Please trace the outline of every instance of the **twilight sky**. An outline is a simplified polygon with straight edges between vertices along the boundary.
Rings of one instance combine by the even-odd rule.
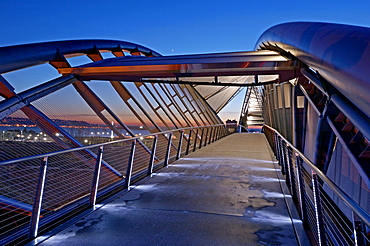
[[[183,0],[103,0],[0,0],[1,13],[0,18],[0,46],[6,46],[27,43],[74,39],[111,39],[129,41],[149,47],[164,55],[240,51],[248,51],[253,50],[258,37],[268,28],[279,23],[297,21],[308,21],[331,22],[364,26],[370,27],[370,0],[308,0],[304,1],[282,0]],[[224,114],[234,113],[233,118],[237,118],[240,110],[242,94],[236,98],[238,106],[232,105],[224,109]]]

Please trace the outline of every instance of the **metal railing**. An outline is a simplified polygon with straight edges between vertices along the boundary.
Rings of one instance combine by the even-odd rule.
[[[278,132],[265,124],[263,130],[275,154],[281,168],[282,173],[285,175],[286,183],[289,188],[298,211],[305,227],[314,238],[318,245],[370,245],[370,239],[368,234],[370,226],[370,217],[368,213],[336,185],[306,157]]]
[[[22,243],[34,238],[84,210],[94,207],[97,201],[101,200],[117,192],[128,188],[133,182],[150,175],[156,170],[179,158],[205,146],[229,134],[224,124],[184,128],[160,132],[153,134],[75,148],[43,154],[19,158],[0,162],[0,207],[1,211],[0,234],[0,245],[10,245],[16,243]],[[145,144],[146,148],[136,142],[139,138]],[[147,148],[151,150],[148,154]]]

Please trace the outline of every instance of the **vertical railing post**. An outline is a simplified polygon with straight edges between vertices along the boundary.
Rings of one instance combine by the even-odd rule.
[[[274,143],[275,149],[275,154],[279,164],[281,167],[280,158],[280,151],[279,146],[278,137],[276,133],[274,133],[273,136]]]
[[[89,201],[89,206],[94,207],[96,203],[97,191],[98,191],[99,179],[101,167],[103,152],[103,146],[100,146],[98,151],[94,173],[91,189]]]
[[[193,131],[192,128],[189,132],[188,140],[186,150],[185,155],[188,155],[189,153],[189,149],[191,145],[191,136]]]
[[[279,155],[278,142],[278,135],[275,133],[273,133],[273,138],[275,149],[276,156],[278,161],[280,160],[279,157],[280,159]],[[280,163],[279,164],[280,166]]]
[[[319,186],[318,178],[316,173],[312,173],[312,184],[314,203],[315,213],[317,228],[319,243],[319,245],[325,246],[326,245],[325,232],[323,217],[322,208],[322,204]]]
[[[285,175],[287,174],[286,165],[286,161],[285,148],[283,140],[279,137],[280,154],[281,164],[282,170],[282,174]]]
[[[279,164],[281,167],[281,171],[283,175],[285,174],[284,165],[282,155],[283,151],[282,150],[280,137],[276,134],[275,137],[276,143],[276,147],[277,157]]]
[[[212,143],[216,141],[217,133],[217,127],[213,127],[213,134]]]
[[[218,132],[219,126],[216,126],[214,130],[215,130],[213,142],[217,141],[218,139]]]
[[[212,143],[213,135],[213,129],[214,128],[210,127],[210,131],[208,144],[211,144]]]
[[[293,157],[293,150],[289,147],[288,151],[290,167],[291,186],[292,195],[294,200],[297,201],[298,201],[297,188],[297,179],[295,170],[296,166],[295,161]]]
[[[296,158],[297,170],[297,174],[298,190],[299,202],[301,213],[301,219],[303,223],[303,224],[306,228],[308,225],[307,208],[305,194],[305,183],[302,170],[302,161],[301,157],[297,155]]]
[[[226,127],[225,128],[221,128],[220,131],[220,139],[224,137],[225,136],[227,131],[228,131]]]
[[[284,151],[285,161],[286,179],[286,183],[290,190],[291,191],[292,182],[291,167],[291,160],[289,154],[289,149],[290,147],[286,144],[284,144]]]
[[[166,153],[164,161],[164,165],[165,167],[168,166],[170,154],[170,152],[172,141],[172,133],[169,133],[168,141],[167,146]]]
[[[156,153],[156,149],[157,145],[158,137],[159,136],[155,135],[153,140],[152,151],[151,149],[151,154],[149,162],[147,175],[150,176],[153,172],[154,162]]]
[[[129,188],[131,181],[132,172],[134,160],[136,145],[136,139],[134,139],[131,146],[131,150],[129,159],[128,164],[126,175],[125,186],[126,187],[129,189]]]
[[[201,136],[199,145],[199,149],[203,148],[202,147],[204,134],[204,128],[202,128],[201,131]]]
[[[181,131],[180,136],[179,142],[178,145],[178,149],[176,157],[176,160],[180,159],[181,155],[181,151],[182,143],[184,135],[184,131]]]
[[[196,145],[198,137],[198,132],[199,128],[197,128],[195,136],[193,148],[193,152],[195,152],[196,148]]]
[[[367,240],[366,237],[367,233],[366,232],[366,227],[365,225],[352,210],[352,217],[354,232],[353,236],[354,236],[356,246],[364,246],[369,245]]]
[[[48,162],[48,157],[44,157],[41,164],[40,169],[36,191],[34,202],[32,210],[32,214],[30,219],[29,238],[30,239],[37,237],[38,233],[39,221],[41,210],[45,181]]]
[[[209,128],[207,128],[209,127],[205,128],[206,134],[205,132],[204,146],[205,147],[207,145],[208,141],[207,142],[208,138],[207,140],[209,132]]]

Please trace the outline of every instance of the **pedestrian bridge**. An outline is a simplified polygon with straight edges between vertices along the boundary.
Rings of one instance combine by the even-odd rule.
[[[151,176],[131,186],[129,190],[119,194],[106,203],[96,205],[97,209],[89,214],[85,213],[81,219],[69,224],[64,230],[48,238],[44,236],[41,245],[105,245],[108,241],[110,245],[299,245],[298,238],[301,245],[309,245],[302,223],[294,206],[293,201],[267,140],[263,134],[243,133],[230,135],[187,156],[158,171]]]
[[[146,47],[129,42],[110,40],[74,40],[0,47],[0,241],[2,245],[29,244],[124,244],[161,245],[165,244],[274,245],[369,245],[370,221],[370,117],[370,69],[370,33],[368,28],[336,24],[299,22],[280,24],[269,29],[257,40],[255,51],[166,56]],[[239,119],[222,122],[220,112],[240,93],[244,93]]]

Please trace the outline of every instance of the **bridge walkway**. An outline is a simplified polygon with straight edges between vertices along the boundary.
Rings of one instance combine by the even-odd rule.
[[[264,135],[249,133],[239,133],[230,135],[183,158],[136,184],[127,192],[118,196],[110,202],[103,205],[98,209],[42,242],[40,245],[187,245],[309,245],[295,210],[290,207],[291,199],[287,193],[285,183],[280,176],[281,175]]]

